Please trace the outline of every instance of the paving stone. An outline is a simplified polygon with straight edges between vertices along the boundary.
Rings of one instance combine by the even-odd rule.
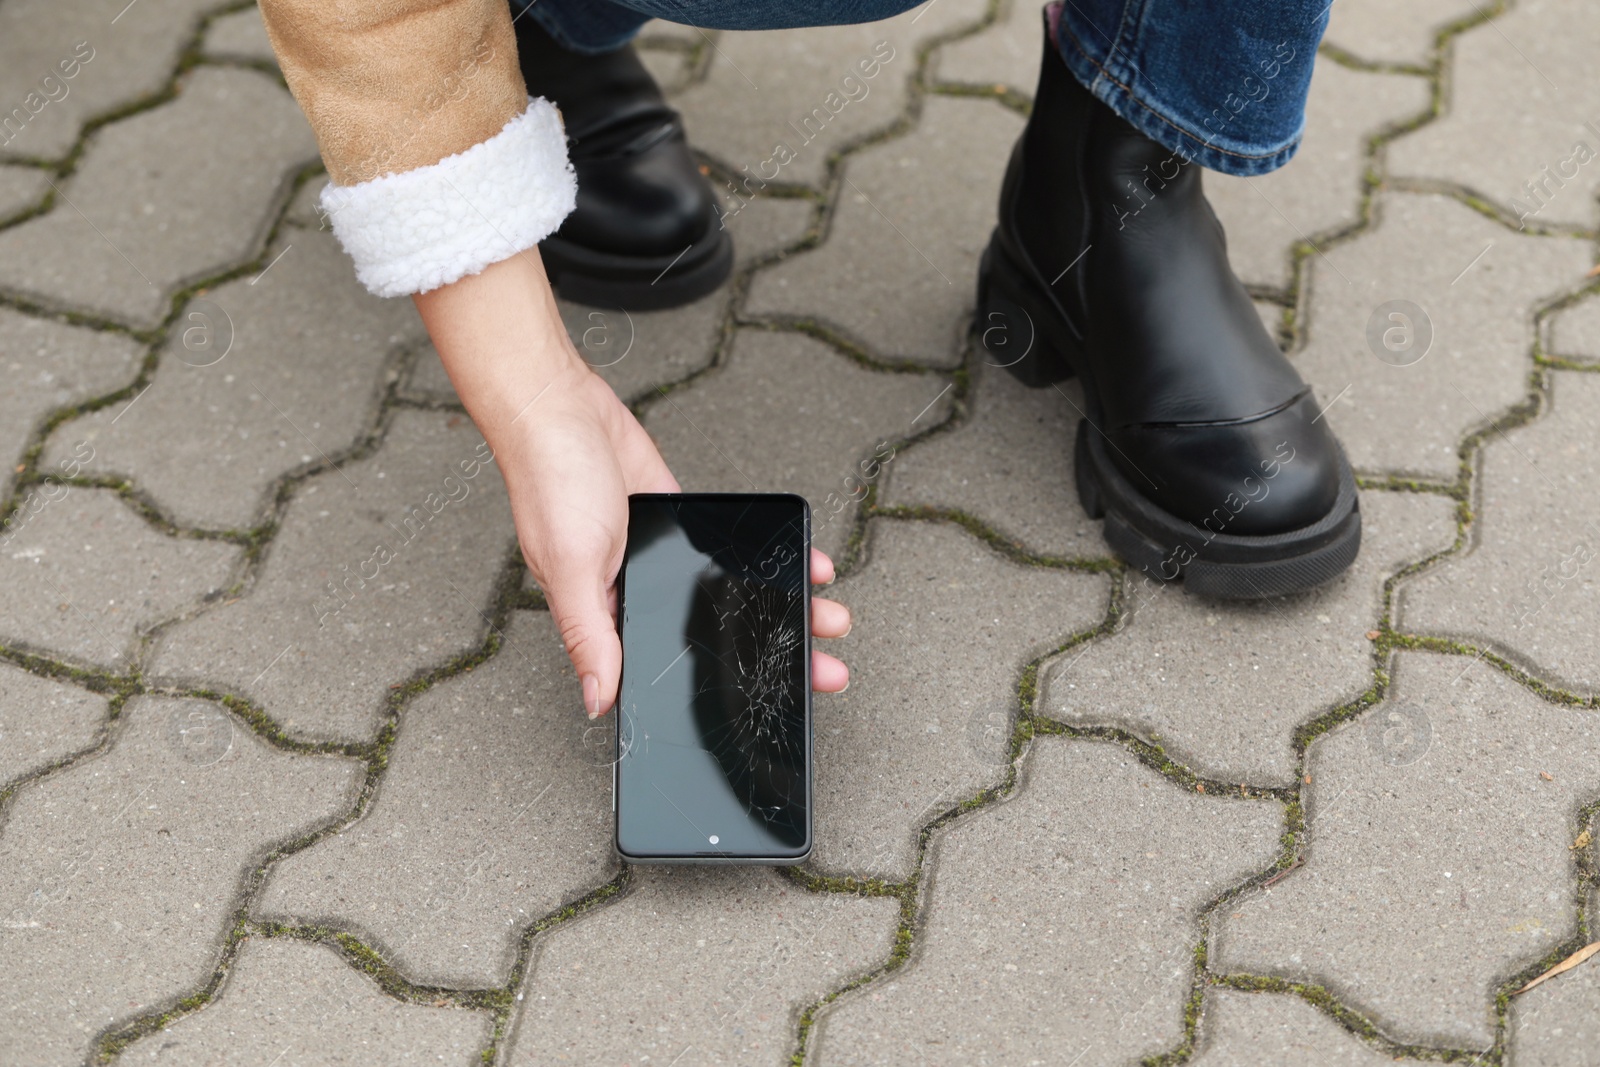
[[[1118,632],[1066,653],[1045,673],[1039,711],[1075,725],[1115,725],[1161,745],[1171,758],[1201,774],[1221,780],[1282,787],[1294,784],[1298,763],[1292,736],[1299,725],[1359,696],[1373,684],[1374,655],[1367,632],[1377,626],[1382,613],[1384,580],[1404,566],[1450,547],[1456,535],[1454,503],[1440,496],[1372,491],[1362,495],[1363,545],[1355,565],[1328,585],[1307,593],[1261,601],[1219,601],[1195,597],[1140,573],[1132,576],[1131,616]]]
[[[1473,543],[1465,553],[1412,580],[1401,594],[1401,626],[1407,631],[1450,635],[1507,650],[1547,680],[1591,693],[1600,690],[1600,654],[1593,637],[1600,628],[1600,565],[1593,565],[1600,542],[1600,505],[1593,491],[1593,456],[1600,445],[1600,379],[1581,373],[1554,372],[1552,410],[1539,421],[1488,441],[1483,451]]]
[[[1046,738],[1037,741],[1016,797],[956,822],[932,845],[932,873],[911,966],[843,997],[820,1018],[817,1048],[821,1062],[840,1065],[920,1062],[1118,1064],[1167,1050],[1180,1039],[1200,932],[1196,915],[1215,896],[1273,860],[1284,813],[1278,803],[1201,796],[1168,782],[1117,745]]]
[[[1600,24],[1584,0],[1530,0],[1459,36],[1453,45],[1455,70],[1474,72],[1451,80],[1449,108],[1439,119],[1390,144],[1387,155],[1389,175],[1431,179],[1464,185],[1532,224],[1594,227],[1596,220],[1594,197],[1600,189],[1600,121],[1587,88],[1592,85],[1593,57],[1600,46]]]
[[[176,100],[98,130],[73,177],[60,185],[63,194],[53,211],[0,233],[0,285],[47,300],[152,327],[164,315],[172,289],[252,257],[279,190],[288,172],[317,158],[309,126],[286,91],[256,71],[203,67],[190,74]]]
[[[646,312],[604,309],[558,300],[563,320],[576,349],[623,398],[632,400],[653,394],[657,388],[683,379],[711,364],[732,297],[726,287],[683,308]],[[736,269],[803,239],[812,220],[813,204],[808,200],[762,197],[725,220],[735,243]],[[430,399],[459,402],[435,351],[429,346],[419,356],[409,380],[408,392]]]
[[[322,945],[252,938],[245,941],[218,997],[211,1004],[130,1045],[119,1059],[128,1063],[228,1065],[232,1067],[258,1067],[272,1051],[297,1067],[374,1064],[480,1064],[479,1051],[488,1046],[492,1024],[486,1015],[464,1010],[407,1003],[387,997],[371,979],[345,963],[333,949]]]
[[[1437,33],[1460,20],[1485,13],[1487,9],[1475,0],[1411,0],[1403,5],[1380,0],[1340,0],[1331,9],[1324,40],[1366,61],[1424,66],[1428,63]]]
[[[975,35],[956,40],[939,48],[935,54],[933,77],[936,82],[1006,89],[1030,99],[1036,91],[1043,52],[1041,5],[1030,0],[1010,0],[1002,4],[996,23]]]
[[[540,936],[521,998],[525,999],[508,1062],[514,1066],[552,1062],[668,1063],[693,1049],[694,1055],[680,1063],[788,1065],[801,1012],[850,979],[887,960],[894,941],[899,905],[892,898],[810,892],[766,869],[716,867],[637,867],[627,896]]]
[[[665,94],[673,96],[688,86],[693,74],[693,66],[691,54],[677,47],[650,47],[646,41],[639,41],[637,52],[641,61]]]
[[[1300,150],[1288,164],[1273,173],[1247,179],[1209,172],[1203,176],[1206,193],[1227,231],[1230,263],[1244,282],[1284,289],[1292,283],[1291,252],[1296,242],[1312,241],[1320,247],[1322,237],[1359,223],[1367,137],[1387,125],[1426,112],[1430,103],[1430,82],[1418,76],[1353,71],[1324,56],[1316,58],[1306,117],[1306,133]]]
[[[0,664],[0,790],[24,775],[36,773],[69,756],[88,750],[96,743],[109,714],[106,697],[72,685],[46,678],[7,664]]]
[[[585,734],[580,695],[557,631],[546,612],[517,612],[505,635],[505,646],[486,664],[435,686],[407,706],[380,794],[359,824],[279,863],[256,908],[264,917],[355,930],[414,982],[476,988],[505,984],[524,927],[600,885],[615,873],[610,766],[578,742]],[[612,720],[586,731],[598,739]]]
[[[880,22],[784,31],[726,32],[717,35],[706,79],[680,94],[673,102],[683,113],[691,142],[737,172],[752,174],[750,189],[759,190],[762,181],[821,186],[829,155],[893,124],[909,105],[908,87],[917,67],[916,51],[931,39],[980,22],[985,12],[986,0],[939,0]],[[862,65],[874,75],[864,78]]]
[[[1362,1042],[1338,1023],[1297,996],[1250,993],[1214,986],[1207,991],[1198,1054],[1189,1062],[1195,1067],[1257,1067],[1262,1064],[1313,1063],[1327,1067],[1382,1067],[1396,1062],[1396,1058]]]
[[[276,59],[258,7],[252,6],[243,10],[220,16],[211,22],[203,41],[203,53],[210,58],[241,59],[267,62],[276,65]]]
[[[375,418],[387,360],[399,345],[419,343],[426,335],[410,300],[382,300],[365,292],[330,232],[300,232],[268,254],[282,257],[264,273],[231,281],[188,303],[171,329],[160,367],[149,388],[131,405],[114,405],[58,427],[44,455],[47,466],[65,461],[81,440],[94,449],[96,471],[121,475],[146,492],[179,525],[213,529],[254,527],[270,514],[277,482],[288,472],[320,465],[353,447]]]
[[[143,349],[125,336],[81,328],[0,307],[0,389],[0,500],[8,496],[15,480],[15,467],[41,420],[52,411],[78,404],[126,386],[136,375]],[[71,440],[65,449],[80,466],[92,462],[80,436]],[[60,474],[70,471],[52,464],[42,468]],[[0,551],[9,534],[0,530]]]
[[[1453,200],[1439,196],[1396,194],[1379,197],[1380,223],[1377,228],[1311,259],[1312,293],[1305,329],[1309,340],[1295,360],[1319,398],[1357,471],[1402,473],[1455,481],[1459,439],[1526,398],[1534,333],[1531,309],[1538,301],[1581,283],[1589,265],[1590,247],[1580,241],[1518,236]],[[1431,325],[1431,346],[1417,359],[1427,328],[1411,309],[1409,338],[1393,337],[1400,350],[1392,352],[1383,342],[1384,330],[1403,330],[1383,307],[1395,301],[1410,301]]]
[[[1600,363],[1600,300],[1591,295],[1578,303],[1554,314],[1550,319],[1548,348],[1551,355],[1592,363]]]
[[[1513,999],[1508,1029],[1509,1061],[1515,1067],[1587,1067],[1600,1043],[1600,967],[1594,966],[1592,957],[1589,962]]]
[[[1081,387],[1075,380],[1062,383],[1060,388],[1030,389],[996,366],[997,357],[980,350],[968,402],[970,413],[966,424],[899,451],[892,462],[882,499],[886,505],[955,509],[977,517],[1007,539],[1037,555],[1073,558],[1097,558],[1111,555],[1100,533],[1100,524],[1088,518],[1079,504],[1073,480],[1073,456],[1076,431],[1084,405]]]
[[[834,324],[881,355],[907,358],[931,365],[948,366],[958,362],[973,301],[972,292],[978,261],[993,228],[1003,160],[1023,127],[1020,117],[992,102],[932,96],[925,102],[923,122],[910,134],[867,149],[849,158],[826,242],[755,274],[745,308],[747,314],[818,320]]]
[[[33,167],[0,165],[0,222],[32,208],[42,200],[49,188],[50,174],[45,170]]]
[[[240,547],[224,542],[171,538],[154,529],[110,491],[58,487],[38,497],[39,507],[9,529],[0,557],[0,585],[7,593],[0,601],[0,643],[116,670],[126,670],[137,658],[140,638],[151,626],[193,606],[224,588],[241,556]]]
[[[216,6],[216,0],[140,0],[137,6],[118,15],[98,0],[15,0],[0,8],[0,100],[8,111],[19,106],[30,119],[0,131],[0,154],[40,158],[60,158],[72,147],[84,121],[133,100],[157,92],[166,85],[201,13]],[[184,157],[193,162],[193,151]]]
[[[369,741],[391,686],[479,647],[487,632],[485,609],[514,538],[504,483],[492,463],[479,462],[488,449],[465,415],[404,410],[395,413],[381,448],[369,458],[315,476],[295,491],[266,559],[247,592],[165,632],[152,658],[151,673],[173,681],[213,685],[251,700],[290,733],[303,737]]]
[[[837,652],[853,666],[853,684],[845,694],[815,698],[816,842],[813,863],[829,872],[900,879],[911,873],[916,837],[923,824],[1001,778],[1017,709],[1017,683],[1025,665],[1104,617],[1108,584],[1103,576],[1013,565],[953,524],[879,520],[869,533],[866,562],[829,593],[851,607],[855,628]]]
[[[951,383],[941,376],[870,371],[804,334],[743,330],[738,334],[725,366],[687,388],[653,400],[643,421],[682,486],[689,491],[798,492],[811,500],[814,544],[835,557],[843,550],[854,524],[858,500],[882,470],[884,457],[894,462],[896,442],[946,417]]]
[[[320,210],[320,195],[330,181],[325,172],[313,176],[304,182],[299,190],[295,193],[283,215],[283,222],[288,225],[331,232],[331,225],[324,217]]]
[[[659,19],[652,19],[641,28],[640,39],[645,41],[668,40],[679,42],[685,45],[696,46],[708,42],[714,43],[721,35],[720,31],[703,29]]]
[[[349,808],[363,775],[361,763],[343,758],[292,755],[271,749],[211,702],[135,696],[124,708],[109,752],[78,763],[21,791],[15,800],[0,842],[0,952],[8,965],[0,979],[0,1036],[10,1063],[31,1065],[86,1060],[94,1034],[198,990],[216,967],[243,874],[270,846],[289,842]],[[188,730],[202,722],[205,742],[197,746]]]
[[[1576,924],[1571,885],[1576,863],[1568,849],[1574,809],[1594,795],[1596,762],[1600,755],[1600,719],[1594,712],[1547,704],[1497,670],[1457,656],[1398,655],[1392,689],[1383,704],[1313,743],[1308,761],[1306,864],[1269,889],[1255,891],[1224,909],[1211,959],[1219,973],[1246,972],[1320,984],[1394,1040],[1483,1049],[1494,1039],[1493,998],[1500,983],[1574,935]]]

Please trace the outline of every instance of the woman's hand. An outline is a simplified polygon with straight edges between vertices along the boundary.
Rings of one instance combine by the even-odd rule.
[[[476,275],[414,298],[457,392],[492,448],[507,485],[523,557],[544,593],[581,683],[584,706],[591,719],[603,713],[616,699],[622,659],[616,624],[615,584],[626,544],[629,493],[680,491],[649,436],[611,389],[576,353],[563,327],[537,254],[531,251],[495,265]],[[820,638],[844,637],[850,627],[849,611],[834,601],[813,598],[813,634]],[[817,691],[836,692],[848,686],[848,669],[834,657],[813,653],[813,681]],[[812,551],[812,578],[820,584],[833,580],[833,565],[823,553]]]

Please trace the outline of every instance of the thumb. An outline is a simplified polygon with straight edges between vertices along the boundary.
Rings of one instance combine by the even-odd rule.
[[[608,592],[603,576],[595,571],[574,576],[546,589],[547,599],[567,652],[580,679],[584,709],[590,718],[597,718],[615,703],[620,677],[622,650],[615,623],[610,610]]]

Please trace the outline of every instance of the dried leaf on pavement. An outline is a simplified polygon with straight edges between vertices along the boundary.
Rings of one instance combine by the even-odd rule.
[[[1600,952],[1600,940],[1584,947],[1511,994],[1518,995],[1531,989],[1549,979],[1576,967]]]

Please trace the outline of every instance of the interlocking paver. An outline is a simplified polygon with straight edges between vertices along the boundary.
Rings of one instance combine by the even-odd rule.
[[[1363,545],[1355,566],[1332,582],[1309,593],[1263,601],[1229,602],[1192,597],[1152,576],[1134,574],[1130,596],[1131,617],[1115,632],[1064,654],[1045,675],[1039,708],[1043,713],[1076,725],[1114,725],[1160,744],[1170,756],[1199,773],[1226,781],[1278,786],[1292,785],[1299,765],[1292,738],[1298,725],[1365,692],[1373,683],[1372,631],[1382,614],[1384,581],[1390,573],[1449,547],[1456,536],[1454,503],[1436,495],[1368,492],[1362,496]]]
[[[837,554],[843,548],[853,526],[858,499],[897,455],[896,442],[946,417],[952,383],[939,375],[878,372],[862,368],[820,342],[799,334],[746,330],[739,332],[726,365],[688,389],[654,399],[643,421],[682,486],[693,491],[794,491],[809,497],[813,510],[813,538],[819,548]]]
[[[1195,1067],[1258,1067],[1263,1064],[1315,1063],[1322,1067],[1381,1067],[1396,1062],[1395,1057],[1366,1044],[1299,997],[1242,992],[1226,988],[1213,988],[1207,992],[1198,1052],[1190,1062]]]
[[[1380,0],[1342,0],[1331,6],[1325,40],[1367,62],[1427,65],[1437,33],[1460,20],[1485,15],[1489,8],[1475,0],[1411,0],[1403,5]]]
[[[407,706],[381,793],[360,823],[277,865],[257,908],[266,917],[356,929],[413,981],[470,988],[505,983],[523,927],[608,880],[617,866],[612,846],[611,771],[600,748],[585,749],[580,695],[557,631],[546,612],[517,612],[505,634],[505,645],[489,663],[435,686]],[[609,718],[590,729],[595,741],[612,725]]]
[[[0,664],[0,788],[24,775],[36,773],[65,758],[87,750],[95,743],[107,721],[108,702],[106,697],[66,683],[35,675],[9,664]]]
[[[910,135],[879,144],[850,157],[825,244],[756,273],[745,308],[748,315],[785,317],[837,325],[881,355],[907,358],[931,365],[950,365],[959,358],[966,322],[972,311],[972,288],[978,261],[993,228],[1003,161],[1022,128],[1021,118],[992,102],[932,96],[925,103],[924,121]]]
[[[767,34],[646,26],[643,51],[719,174],[742,270],[768,262],[687,309],[644,314],[562,305],[579,349],[644,417],[688,489],[800,490],[817,506],[818,544],[837,553],[864,530],[835,594],[855,609],[850,691],[817,699],[816,874],[918,880],[910,959],[831,1004],[822,999],[894,960],[900,898],[819,892],[771,871],[629,869],[617,893],[536,934],[505,1025],[417,988],[395,1000],[334,948],[248,925],[214,996],[125,1053],[162,1062],[469,1062],[491,1045],[501,1061],[786,1063],[799,1048],[802,1011],[820,1007],[809,1059],[848,1062],[1125,1062],[1195,1044],[1196,1061],[1373,1063],[1403,1040],[1477,1052],[1499,1039],[1511,1065],[1592,1061],[1598,959],[1517,999],[1497,1030],[1491,996],[1577,939],[1577,893],[1593,893],[1594,844],[1573,849],[1578,811],[1596,796],[1597,712],[1538,699],[1541,684],[1594,694],[1593,483],[1583,475],[1600,385],[1578,371],[1533,372],[1537,324],[1552,356],[1600,365],[1592,240],[1520,234],[1431,189],[1468,190],[1543,227],[1593,227],[1600,129],[1585,96],[1597,32],[1580,0],[1338,0],[1317,69],[1302,153],[1273,176],[1206,180],[1268,329],[1289,344],[1362,473],[1461,484],[1471,508],[1470,544],[1400,584],[1392,621],[1403,634],[1490,648],[1534,676],[1527,688],[1470,655],[1405,652],[1383,702],[1315,741],[1301,769],[1291,734],[1389,676],[1366,634],[1381,619],[1383,577],[1451,542],[1453,498],[1368,490],[1366,546],[1353,572],[1322,592],[1257,606],[1217,605],[1092,571],[1109,550],[1077,503],[1070,468],[1078,386],[1027,392],[965,338],[977,254],[992,225],[997,182],[1038,71],[1040,0],[936,0],[885,23]],[[55,196],[48,213],[0,229],[0,294],[86,315],[82,326],[0,307],[0,503],[18,510],[1,540],[0,785],[19,782],[0,817],[0,1061],[85,1061],[93,1037],[206,988],[236,916],[353,934],[402,979],[485,991],[510,980],[529,928],[614,876],[604,760],[545,612],[491,609],[499,583],[520,584],[500,472],[463,476],[480,440],[456,400],[407,303],[365,296],[314,208],[325,178],[289,182],[316,155],[304,122],[273,74],[259,13],[222,0],[0,0],[0,224]],[[119,687],[237,694],[297,739],[368,743],[397,708],[367,809],[340,832],[255,871],[271,842],[350,815],[363,765],[271,750],[214,702],[135,694],[127,704],[15,651],[126,674]],[[1183,774],[1275,787],[1276,800],[1191,793],[1110,741],[1032,740],[1013,792],[940,828],[919,866],[919,829],[1005,779],[1027,664],[1044,664],[1028,706],[1077,726],[1113,725],[1159,744]],[[58,425],[31,467],[22,461],[47,420],[130,386],[148,348],[98,320],[154,331],[178,294],[203,299],[166,326],[150,387]],[[1206,905],[1275,861],[1295,794],[1310,805],[1302,866],[1209,912],[1216,945],[1195,957]],[[1377,343],[1400,323],[1373,312],[1401,299],[1425,308],[1433,344],[1420,363]],[[1442,113],[1371,159],[1386,179],[1359,230],[1368,138],[1425,110],[1432,88]],[[196,307],[224,308],[235,344],[219,363],[185,346]],[[1332,1002],[1230,989],[1213,980],[1236,971],[1324,985]],[[879,373],[800,331],[817,330],[929,372]],[[978,524],[861,517],[850,500],[870,480],[879,502]],[[9,502],[15,477],[127,478],[136,495],[36,483]],[[1056,655],[1063,642],[1106,621],[1113,580],[1129,594],[1115,631]],[[1467,436],[1526,406],[1533,425],[1487,433],[1468,470],[1456,452]],[[60,87],[39,82],[82,41],[94,51]],[[1372,1020],[1386,1040],[1362,1040],[1339,1022],[1344,1010]],[[1492,21],[1434,48],[1445,26],[1489,14]],[[807,198],[749,197],[768,182]],[[1292,276],[1296,244],[1318,244]],[[1551,406],[1526,403],[1548,378]]]
[[[111,491],[57,487],[25,521],[11,527],[0,558],[0,588],[7,590],[0,602],[0,643],[47,652],[79,662],[123,670],[136,659],[141,635],[152,625],[167,619],[225,588],[242,551],[238,546],[222,542],[171,538],[149,525]]]
[[[1027,0],[1007,0],[1001,4],[996,24],[978,33],[946,44],[936,51],[933,75],[936,82],[990,87],[997,90],[1005,89],[1031,99],[1036,88],[1043,51],[1041,5]]]
[[[563,320],[577,351],[626,401],[645,396],[710,365],[727,316],[730,297],[726,288],[687,306],[671,310],[643,312],[596,308],[558,300]],[[814,213],[811,200],[763,197],[726,220],[735,246],[736,268],[791,245],[804,237]],[[459,402],[435,352],[427,346],[419,355],[408,382],[408,392],[430,399]]]
[[[246,939],[216,1001],[131,1045],[122,1056],[128,1062],[160,1065],[198,1064],[257,1067],[275,1054],[285,1063],[322,1067],[357,1067],[374,1064],[481,1064],[479,1053],[488,1044],[491,1022],[486,1015],[459,1009],[405,1003],[386,996],[371,979],[344,963],[330,947],[289,941]]]
[[[242,874],[272,844],[289,842],[348,807],[361,778],[361,764],[342,758],[285,754],[265,745],[213,703],[137,696],[124,709],[110,750],[27,787],[17,796],[0,838],[0,954],[8,962],[0,981],[0,1040],[10,1063],[31,1065],[85,1060],[97,1032],[167,1004],[202,985],[217,964]],[[198,746],[184,733],[198,721],[211,730]]]
[[[252,6],[247,9],[220,16],[210,23],[202,43],[202,51],[208,58],[243,59],[277,64],[259,8]]]
[[[979,359],[986,365],[975,368],[968,423],[897,453],[890,465],[882,501],[887,505],[955,509],[978,518],[1005,538],[1035,554],[1075,558],[1104,558],[1111,554],[1100,535],[1098,524],[1087,519],[1073,487],[1073,455],[1076,429],[1083,409],[1082,390],[1075,381],[1064,382],[1058,389],[1029,389],[997,366],[1001,358],[982,351]]]
[[[694,73],[694,67],[689,52],[673,47],[648,47],[642,40],[637,50],[640,59],[664,93],[670,96],[680,92],[689,85]]]
[[[140,0],[136,8],[119,14],[96,0],[15,0],[0,7],[0,106],[7,114],[20,107],[29,120],[0,131],[0,155],[55,159],[68,153],[84,122],[121,104],[153,94],[165,87],[201,12],[217,6],[216,0]]]
[[[1570,844],[1574,809],[1594,794],[1600,750],[1600,718],[1595,712],[1547,704],[1491,667],[1464,658],[1405,653],[1396,658],[1393,687],[1382,704],[1315,742],[1309,752],[1306,865],[1271,887],[1226,906],[1216,939],[1212,963],[1223,973],[1241,971],[1320,983],[1394,1039],[1482,1049],[1493,1041],[1493,997],[1499,984],[1570,937],[1575,932]]]
[[[1516,1067],[1585,1067],[1600,1046],[1600,967],[1594,967],[1592,957],[1589,962],[1514,999],[1508,1029],[1510,1060]]]
[[[22,166],[0,166],[0,221],[9,219],[24,211],[32,208],[42,200],[50,185],[50,172],[39,168]]]
[[[96,332],[0,307],[0,415],[0,500],[9,493],[15,478],[15,465],[41,419],[51,412],[114,391],[133,381],[142,353],[140,345],[125,336]],[[92,466],[91,450],[82,449],[83,439],[76,436],[65,449],[78,468],[62,468],[52,463],[43,468],[58,475],[81,473],[85,465]],[[0,528],[0,552],[8,534]]]
[[[932,845],[933,870],[911,965],[902,973],[868,985],[822,1015],[817,1049],[821,1063],[1123,1063],[1173,1046],[1182,1035],[1184,1004],[1192,982],[1199,910],[1222,891],[1272,861],[1284,814],[1278,803],[1205,796],[1184,790],[1147,768],[1120,746],[1048,738],[1037,741],[1017,797],[959,821]]]
[[[365,292],[355,279],[348,260],[330,233],[298,233],[268,254],[282,257],[264,273],[229,282],[186,304],[174,324],[152,384],[131,406],[114,405],[58,427],[43,457],[46,467],[60,464],[82,440],[95,450],[94,471],[122,476],[147,493],[178,525],[205,528],[246,528],[258,524],[272,507],[272,487],[287,472],[316,465],[350,448],[374,420],[386,359],[402,344],[419,342],[425,333],[409,300],[382,300]]]
[[[707,78],[676,97],[692,142],[740,174],[739,187],[760,190],[763,182],[820,185],[831,153],[892,125],[905,109],[920,46],[936,37],[979,22],[987,5],[983,0],[940,0],[881,22],[780,32],[726,32],[717,36]]]
[[[1553,372],[1553,409],[1539,422],[1490,439],[1483,450],[1476,527],[1469,551],[1405,586],[1401,595],[1401,628],[1410,631],[1446,634],[1504,649],[1532,665],[1544,677],[1591,693],[1600,687],[1600,655],[1593,638],[1600,629],[1600,565],[1593,564],[1600,545],[1600,510],[1593,491],[1593,457],[1600,446],[1600,379],[1585,373]]]
[[[62,193],[54,210],[0,233],[0,286],[32,294],[45,301],[105,314],[148,326],[162,318],[170,291],[184,281],[197,280],[250,256],[266,224],[277,191],[290,171],[317,157],[311,130],[287,93],[261,72],[203,66],[188,76],[176,100],[98,130],[74,176],[60,184]]]
[[[1600,364],[1600,300],[1591,294],[1583,300],[1552,315],[1549,322],[1548,348],[1551,355],[1584,362]]]
[[[902,878],[910,873],[920,826],[1002,777],[1017,704],[1017,683],[1024,665],[1103,617],[1109,581],[1102,576],[1015,565],[953,524],[879,520],[869,533],[866,563],[829,592],[852,608],[855,629],[837,651],[853,665],[853,682],[846,694],[816,698],[816,864],[831,872]]]
[[[572,1062],[742,1064],[789,1064],[800,1012],[828,992],[886,959],[894,941],[899,904],[891,898],[810,892],[772,872],[758,869],[639,867],[625,898],[556,928],[537,940],[509,1064]]]
[[[1378,228],[1310,259],[1313,284],[1305,348],[1297,357],[1298,368],[1313,385],[1354,466],[1361,471],[1400,472],[1453,481],[1458,473],[1457,447],[1463,435],[1501,415],[1527,395],[1533,334],[1532,305],[1582,282],[1590,260],[1590,246],[1580,241],[1515,235],[1464,205],[1442,196],[1395,194],[1378,197]],[[1399,300],[1415,305],[1398,311],[1384,306]]]
[[[1204,175],[1205,190],[1227,231],[1230,263],[1244,281],[1270,287],[1286,287],[1291,280],[1290,251],[1293,245],[1353,226],[1359,221],[1367,138],[1385,126],[1424,113],[1431,102],[1429,81],[1417,76],[1353,71],[1324,56],[1317,58],[1307,106],[1305,138],[1298,153],[1285,167],[1264,176],[1242,178],[1210,173]],[[1307,54],[1296,61],[1311,62],[1313,57]]]
[[[484,612],[513,536],[504,483],[474,427],[464,416],[447,412],[396,412],[381,448],[369,458],[315,476],[296,490],[265,562],[246,593],[166,632],[153,654],[152,674],[197,685],[217,685],[257,703],[284,728],[299,736],[368,740],[391,687],[426,669],[442,666],[481,643],[489,626]]]
[[[1438,180],[1464,185],[1530,224],[1592,227],[1596,224],[1595,193],[1600,187],[1600,118],[1593,107],[1593,57],[1600,46],[1600,25],[1584,0],[1539,0],[1515,5],[1500,16],[1461,35],[1454,43],[1456,69],[1474,73],[1452,79],[1449,110],[1439,120],[1395,141],[1387,151],[1390,175]]]

